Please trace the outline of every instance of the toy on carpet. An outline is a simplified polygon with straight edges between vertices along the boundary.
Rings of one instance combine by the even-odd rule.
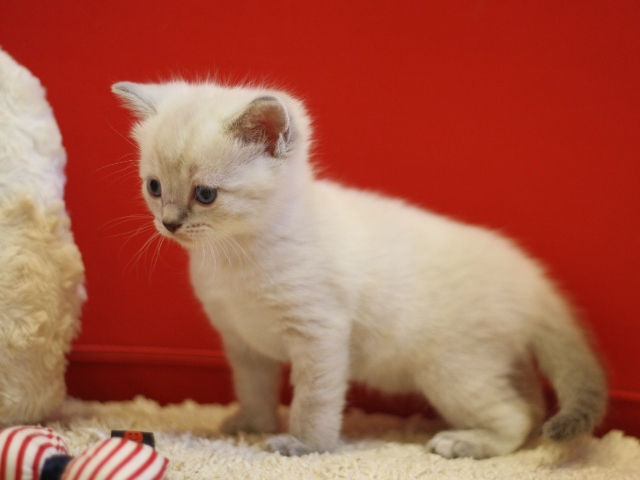
[[[70,227],[70,220],[65,208],[64,195],[66,157],[59,130],[41,84],[28,70],[18,64],[0,48],[0,273],[0,394],[0,426],[40,422],[58,408],[67,392],[65,383],[66,355],[70,349],[72,339],[78,331],[81,306],[86,297],[84,286],[84,267]]]
[[[0,430],[0,479],[7,480],[164,480],[167,475],[168,459],[158,453],[154,448],[154,438],[150,432],[124,431],[114,431],[111,438],[98,442],[76,457],[72,457],[63,439],[51,429],[34,426],[19,426]]]

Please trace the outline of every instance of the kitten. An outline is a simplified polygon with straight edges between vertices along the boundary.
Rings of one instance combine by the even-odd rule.
[[[558,394],[561,410],[543,425],[546,436],[560,441],[591,430],[602,418],[606,402],[605,375],[568,306],[538,265],[508,240],[487,230],[459,223],[398,201],[315,178],[309,159],[310,122],[301,103],[283,92],[257,88],[228,88],[211,83],[193,84],[178,81],[164,84],[116,83],[112,90],[139,116],[132,135],[139,144],[142,190],[159,232],[183,245],[189,252],[192,285],[214,327],[220,332],[232,369],[240,411],[223,425],[224,432],[276,432],[280,363],[291,362],[295,391],[290,410],[289,433],[271,437],[268,447],[289,456],[337,449],[348,381],[353,380],[390,392],[421,392],[452,427],[434,435],[427,448],[446,457],[487,457],[513,452],[542,422],[544,413],[541,389],[531,357],[533,353]]]

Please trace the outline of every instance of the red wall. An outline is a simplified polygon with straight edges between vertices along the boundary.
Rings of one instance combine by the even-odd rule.
[[[56,114],[69,156],[67,198],[76,237],[86,263],[89,298],[83,316],[83,330],[74,347],[68,377],[70,393],[84,398],[119,399],[142,393],[166,402],[191,397],[204,401],[226,401],[231,398],[226,368],[216,335],[210,330],[188,286],[184,254],[175,246],[143,248],[150,232],[136,229],[146,224],[135,169],[135,149],[126,137],[131,119],[112,96],[108,87],[118,80],[150,81],[181,75],[191,79],[214,75],[226,80],[260,80],[279,85],[305,98],[316,124],[316,156],[329,175],[355,185],[388,192],[444,213],[504,231],[541,258],[583,311],[610,367],[613,402],[609,424],[640,434],[640,317],[640,3],[635,1],[529,2],[464,1],[252,2],[143,2],[135,0],[99,2],[4,0],[0,4],[0,45],[42,79]]]

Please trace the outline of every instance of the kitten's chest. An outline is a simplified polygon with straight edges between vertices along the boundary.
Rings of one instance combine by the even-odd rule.
[[[290,360],[282,336],[282,319],[276,310],[245,291],[237,290],[233,292],[228,291],[224,298],[218,302],[226,312],[225,318],[219,320],[227,322],[227,328],[231,328],[249,345],[264,355],[284,362]],[[216,320],[212,318],[214,325]]]
[[[214,327],[222,333],[229,332],[236,335],[253,348],[266,356],[282,361],[289,361],[282,335],[282,313],[268,288],[269,279],[259,272],[236,269],[215,268],[217,270],[201,271],[192,271],[192,281],[196,294],[202,303]]]

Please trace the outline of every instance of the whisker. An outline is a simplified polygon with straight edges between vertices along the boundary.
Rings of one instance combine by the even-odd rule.
[[[206,253],[204,249],[204,244],[200,239],[196,237],[194,240],[195,242],[196,249],[200,250],[202,257],[202,259],[199,267],[197,273],[201,273],[202,271],[203,265],[206,261]]]
[[[125,232],[109,235],[108,238],[128,237],[127,239],[123,244],[124,247],[130,239],[134,237],[147,231],[154,231],[155,227],[151,224],[144,224],[132,230]]]
[[[149,274],[150,279],[153,272],[154,271],[161,254],[161,249],[163,244],[165,240],[165,237],[161,236],[160,237],[160,241],[156,243],[156,248],[152,258],[151,267]]]
[[[111,123],[110,123],[108,118],[106,118],[106,120],[111,129],[115,132],[128,143],[133,146],[137,150],[138,149],[138,145],[137,145],[132,141],[128,138],[116,130]]]
[[[129,181],[133,183],[134,178],[137,184],[139,177],[137,168],[131,167],[132,168],[126,167],[105,175],[100,176],[100,182],[108,183],[108,186],[112,186],[117,183],[121,184],[125,182],[125,181]],[[138,193],[137,189],[126,189],[131,193]]]
[[[202,259],[200,263],[199,269],[199,273],[203,271],[204,268],[207,263],[207,247],[211,247],[204,241],[207,239],[200,238],[196,238],[196,245],[199,247],[202,254]],[[215,264],[215,256],[212,250],[212,260]],[[214,271],[216,270],[214,266]]]
[[[116,184],[122,184],[128,181],[135,181],[137,184],[139,179],[138,175],[138,171],[136,167],[135,169],[130,169],[127,172],[126,169],[121,170],[120,175],[116,176],[111,175],[111,177],[108,186],[112,187]]]
[[[231,267],[232,265],[232,261],[229,255],[229,253],[226,247],[224,242],[217,243],[223,252],[224,252],[228,262]],[[224,237],[219,237],[223,240],[224,240]]]
[[[143,225],[131,232],[129,232],[129,236],[126,239],[121,245],[119,253],[119,258],[122,254],[122,252],[126,245],[135,237],[143,233],[147,233],[151,230],[152,235],[151,238],[146,240],[145,244],[138,250],[138,255],[142,249],[146,247],[149,242],[155,238],[160,235],[155,229],[152,225]],[[120,235],[123,236],[124,234]]]
[[[133,153],[127,153],[121,157],[121,160],[121,161],[111,163],[97,168],[91,173],[96,173],[108,168],[124,164],[127,166],[121,167],[115,171],[119,171],[122,168],[133,168],[138,166],[136,160],[137,157],[130,159],[122,160],[126,157],[136,155]]]
[[[244,260],[247,260],[255,266],[258,266],[254,258],[250,256],[238,242],[234,237],[224,232],[217,232],[228,244],[230,244],[236,253],[236,255]],[[243,255],[238,255],[238,250],[236,250],[236,246],[242,254]]]
[[[196,237],[192,240],[194,241],[196,245],[194,249],[195,250],[199,249],[202,255],[202,260],[200,263],[200,267],[199,265],[197,274],[198,273],[202,272],[202,265],[204,264],[205,260],[205,255],[204,250],[200,244],[200,239]]]
[[[98,228],[102,229],[113,228],[128,222],[136,221],[141,220],[148,220],[150,216],[147,214],[133,214],[109,220],[101,227]]]
[[[200,239],[201,245],[202,256],[202,260],[199,268],[200,272],[202,272],[204,268],[204,267],[207,263],[207,250],[208,244],[207,246],[204,239]],[[212,257],[213,259],[213,255],[212,253]]]
[[[215,273],[217,270],[217,264],[218,260],[217,251],[215,243],[209,239],[208,246],[212,254],[213,264],[214,267],[213,270]]]
[[[144,244],[140,247],[136,253],[125,267],[125,271],[130,271],[134,264],[139,268],[139,263],[145,253],[147,253],[150,246],[160,235],[157,231],[152,236],[147,239]],[[139,271],[136,272],[139,274]]]

